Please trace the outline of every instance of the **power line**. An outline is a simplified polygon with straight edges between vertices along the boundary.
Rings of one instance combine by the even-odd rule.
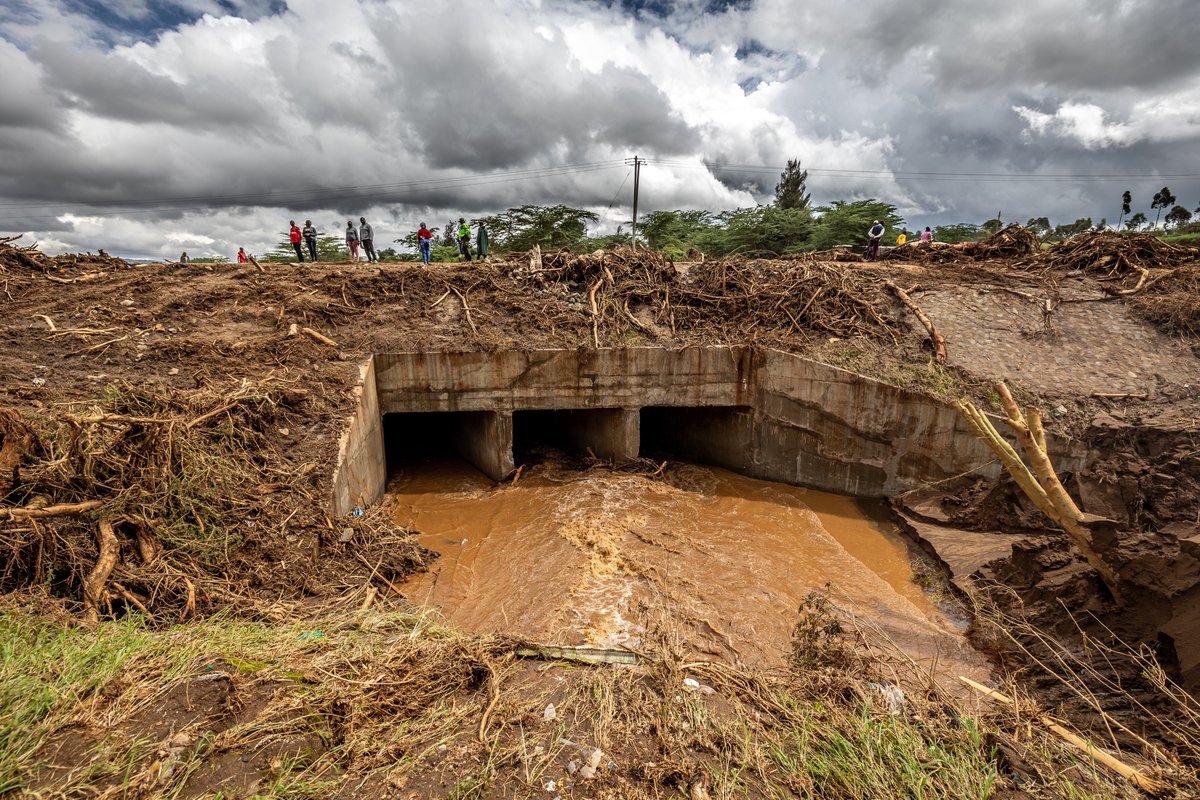
[[[1121,173],[1046,173],[946,172],[891,170],[868,170],[810,167],[804,167],[811,175],[837,177],[875,177],[884,178],[907,177],[935,180],[997,180],[1003,182],[1009,181],[1106,180],[1200,180],[1200,173],[1165,173],[1143,174]],[[661,159],[649,159],[644,161],[647,165],[660,166],[675,169],[697,169],[712,172],[729,172],[778,174],[787,168],[782,166],[721,164]]]

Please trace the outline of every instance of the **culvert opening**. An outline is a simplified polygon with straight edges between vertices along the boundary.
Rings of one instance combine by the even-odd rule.
[[[640,454],[647,458],[674,457],[736,469],[744,466],[749,458],[753,436],[752,410],[744,406],[716,406],[712,407],[645,407],[640,410]]]
[[[622,448],[622,409],[570,409],[566,410],[536,410],[516,411],[513,415],[513,452],[516,463],[540,460],[548,451],[559,451],[571,455],[584,455],[589,452],[603,458],[610,458]]]
[[[468,461],[460,446],[461,435],[464,428],[485,412],[431,412],[427,413],[392,413],[383,415],[383,429],[387,471],[389,475],[405,469],[411,469],[437,462],[458,461]]]

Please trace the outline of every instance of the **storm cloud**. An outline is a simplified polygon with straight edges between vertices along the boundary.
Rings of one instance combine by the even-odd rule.
[[[312,218],[328,229],[351,214],[368,216],[389,241],[418,223],[493,212],[521,203],[570,204],[595,210],[610,230],[629,216],[629,156],[647,157],[640,208],[732,208],[766,201],[786,159],[801,158],[816,202],[874,197],[896,204],[913,225],[1049,216],[1055,221],[1116,216],[1120,192],[1130,188],[1141,211],[1164,183],[1190,208],[1200,203],[1194,153],[1200,141],[1200,22],[1187,0],[1048,0],[1035,8],[989,0],[968,4],[937,0],[819,4],[780,0],[620,2],[467,0],[454,4],[388,0],[200,0],[92,2],[88,0],[13,0],[0,13],[0,231],[26,234],[51,250],[95,250],[149,256],[265,250],[278,241],[287,218]]]

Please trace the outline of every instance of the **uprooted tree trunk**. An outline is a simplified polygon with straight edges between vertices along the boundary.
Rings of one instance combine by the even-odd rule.
[[[134,540],[142,563],[148,565],[156,561],[162,551],[161,544],[146,522],[132,517],[102,518],[98,524],[97,536],[99,552],[95,565],[84,580],[83,593],[86,621],[93,624],[99,621],[101,604],[107,605],[111,599],[105,586],[121,557],[121,543],[117,534],[118,528],[132,527]],[[128,592],[118,585],[118,593],[132,601]],[[189,601],[194,604],[194,598],[189,593]]]
[[[1086,517],[1062,485],[1047,454],[1045,436],[1040,412],[1032,406],[1022,411],[1005,384],[1001,382],[996,385],[1006,417],[1005,421],[1013,431],[1029,462],[1028,467],[1015,449],[1001,436],[988,417],[968,400],[955,401],[955,408],[967,418],[978,435],[997,455],[1017,484],[1042,513],[1062,528],[1075,546],[1100,576],[1116,600],[1120,601],[1118,579],[1115,572],[1092,547],[1091,533],[1086,526]]]

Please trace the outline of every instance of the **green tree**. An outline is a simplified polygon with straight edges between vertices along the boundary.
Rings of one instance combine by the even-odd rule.
[[[903,224],[903,219],[896,215],[896,206],[872,199],[852,202],[834,201],[831,205],[818,207],[815,211],[817,216],[810,242],[811,249],[824,250],[840,245],[861,245],[866,243],[868,231],[876,219],[885,225],[884,241],[893,240],[891,232]]]
[[[972,241],[976,241],[983,237],[981,226],[970,223],[957,223],[949,225],[935,227],[935,239],[942,242],[953,243]]]
[[[1119,229],[1124,216],[1131,212],[1131,207],[1132,197],[1131,193],[1127,188],[1122,195],[1121,214],[1118,221],[1117,228]]]
[[[533,205],[525,205],[509,209],[501,214],[483,217],[472,221],[473,226],[483,223],[488,226],[492,248],[497,251],[518,251],[531,249],[535,244],[540,245],[543,249],[565,247],[580,243],[585,239],[588,225],[596,223],[599,218],[595,213],[562,205],[548,207]]]
[[[739,253],[765,252],[778,254],[803,250],[813,231],[813,216],[807,209],[783,208],[772,205],[738,209],[718,214],[714,224],[700,230],[695,243],[704,252],[718,256]]]
[[[1155,194],[1152,200],[1151,209],[1157,209],[1155,221],[1153,227],[1157,227],[1162,210],[1172,206],[1176,201],[1176,197],[1170,192],[1169,188],[1164,186],[1160,191]]]
[[[1054,232],[1055,236],[1061,239],[1066,239],[1084,232],[1091,229],[1093,225],[1091,218],[1079,218],[1075,222],[1068,224],[1061,224],[1055,227]]]
[[[806,193],[807,170],[801,170],[799,159],[789,159],[778,183],[775,188],[775,207],[806,210],[810,207],[810,195]]]
[[[1132,231],[1136,230],[1142,226],[1145,225],[1148,220],[1147,216],[1142,212],[1137,212],[1128,219],[1125,224],[1125,229]]]
[[[1051,232],[1051,224],[1048,218],[1044,216],[1039,218],[1030,218],[1025,226],[1041,237],[1044,237]]]
[[[1192,218],[1192,213],[1184,207],[1180,205],[1175,205],[1166,215],[1164,219],[1165,225],[1173,225],[1180,226],[1188,222]]]
[[[648,246],[675,258],[683,257],[689,249],[700,248],[704,236],[715,223],[713,216],[707,211],[683,210],[656,211],[646,215],[643,219],[640,229]]]

